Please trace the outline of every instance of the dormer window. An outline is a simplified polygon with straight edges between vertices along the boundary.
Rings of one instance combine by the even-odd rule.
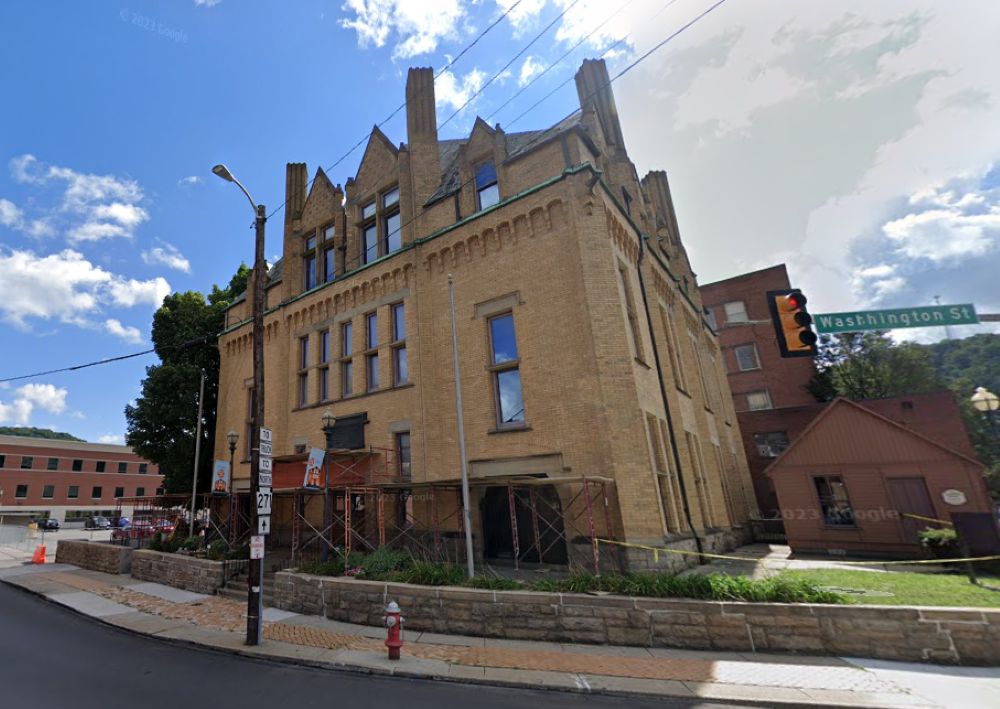
[[[308,232],[304,237],[303,272],[303,290],[307,291],[317,286],[317,242],[315,232]]]
[[[482,210],[497,204],[500,200],[496,170],[492,162],[487,162],[477,166],[475,175],[478,209]]]
[[[360,265],[365,264],[402,248],[402,228],[400,210],[400,196],[398,187],[392,187],[373,200],[363,205],[361,211],[362,220],[359,228],[361,232],[360,257]]]

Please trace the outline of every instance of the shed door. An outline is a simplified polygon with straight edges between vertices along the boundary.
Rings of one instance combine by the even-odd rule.
[[[901,514],[911,514],[932,518],[936,517],[935,511],[930,499],[924,478],[919,477],[908,478],[888,478],[887,482],[892,502],[896,510]],[[912,543],[919,543],[918,531],[927,527],[931,523],[906,517],[901,517],[904,533],[904,541]]]

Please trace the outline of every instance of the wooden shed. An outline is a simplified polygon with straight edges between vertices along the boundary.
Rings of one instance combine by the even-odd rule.
[[[796,552],[845,553],[883,558],[923,556],[917,533],[920,529],[936,525],[904,515],[949,520],[952,512],[990,512],[992,508],[985,481],[984,464],[842,397],[825,408],[766,471],[773,483],[780,504],[789,545]]]

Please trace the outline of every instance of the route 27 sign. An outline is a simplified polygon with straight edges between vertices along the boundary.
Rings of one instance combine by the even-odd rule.
[[[272,510],[272,488],[268,487],[259,487],[257,493],[257,515],[270,515]]]

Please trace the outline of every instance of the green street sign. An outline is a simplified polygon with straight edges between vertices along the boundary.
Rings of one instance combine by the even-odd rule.
[[[825,334],[906,328],[978,324],[979,320],[972,304],[959,304],[880,310],[817,314],[812,315],[818,334]]]

